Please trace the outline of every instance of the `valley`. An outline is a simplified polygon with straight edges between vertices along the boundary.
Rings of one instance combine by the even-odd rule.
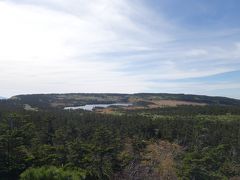
[[[151,94],[143,93],[141,94],[50,94],[18,95],[5,100],[0,100],[0,158],[0,176],[4,179],[16,179],[27,180],[45,177],[60,179],[118,179],[154,179],[229,179],[233,180],[240,178],[240,130],[240,101],[236,99],[196,95],[172,94]]]

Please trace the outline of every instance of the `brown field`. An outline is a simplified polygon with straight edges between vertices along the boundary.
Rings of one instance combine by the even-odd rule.
[[[199,106],[203,106],[207,105],[204,103],[190,102],[186,101],[172,100],[153,100],[151,101],[144,101],[145,102],[149,102],[149,105],[145,106],[135,105],[127,107],[120,107],[121,109],[126,110],[133,110],[150,109],[158,108],[169,107],[175,107],[181,105],[188,105]],[[96,109],[95,112],[107,114],[116,114],[116,113],[119,108],[115,108],[109,107],[110,108],[106,108]],[[134,103],[132,98],[131,100],[132,102],[130,103]],[[142,99],[139,99],[139,101],[143,101]],[[135,102],[137,102],[136,98],[135,100],[134,98]]]
[[[186,101],[172,100],[152,100],[154,101],[150,101],[154,103],[154,105],[149,105],[149,108],[155,108],[167,106],[171,106],[171,107],[182,105],[192,105],[203,106],[207,104],[203,103],[191,102]]]

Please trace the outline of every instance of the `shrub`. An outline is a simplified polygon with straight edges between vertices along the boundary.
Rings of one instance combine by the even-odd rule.
[[[86,173],[84,170],[74,169],[70,169],[58,168],[54,166],[43,166],[45,167],[34,168],[30,168],[24,171],[20,176],[20,180],[81,180],[85,179],[86,175]]]

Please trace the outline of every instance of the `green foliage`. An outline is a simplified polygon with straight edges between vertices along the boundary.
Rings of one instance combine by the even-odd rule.
[[[141,138],[136,137],[134,138],[133,139],[133,149],[135,153],[140,153],[146,146],[146,142],[145,141],[140,139]]]
[[[220,106],[214,105],[200,106],[184,105],[180,105],[182,106],[173,107],[155,108],[151,109],[137,110],[132,110],[127,113],[142,113],[152,115],[163,115],[168,116],[166,115],[173,116],[177,116],[175,115],[182,116],[187,116],[206,115],[240,115],[240,106]]]
[[[15,176],[24,170],[28,165],[32,163],[34,157],[33,156],[30,149],[31,149],[31,145],[34,140],[34,125],[30,122],[28,121],[26,117],[20,117],[14,114],[11,115],[7,117],[7,118],[0,121],[0,160],[1,158],[0,165],[0,174],[2,177],[9,176]]]
[[[0,114],[0,177],[4,179],[19,179],[19,175],[22,173],[21,178],[47,178],[52,179],[56,177],[59,179],[68,177],[73,179],[77,177],[92,179],[112,179],[115,174],[121,174],[121,171],[137,158],[146,147],[146,141],[160,139],[176,143],[180,145],[186,150],[182,157],[177,160],[180,164],[179,168],[179,177],[183,179],[222,179],[236,176],[240,176],[240,117],[236,110],[231,110],[227,107],[219,107],[208,106],[199,110],[194,107],[187,108],[183,107],[169,108],[160,111],[165,115],[160,115],[158,110],[149,112],[131,112],[121,115],[109,115],[77,111],[66,111],[49,109],[45,111],[32,112],[26,111],[5,111]],[[123,149],[127,139],[131,146],[129,149]]]
[[[102,127],[96,129],[91,139],[90,138],[91,143],[89,144],[84,143],[77,139],[73,142],[69,144],[69,154],[68,156],[69,164],[67,165],[75,167],[80,167],[86,169],[90,175],[99,179],[105,179],[110,177],[110,176],[113,172],[114,166],[114,162],[113,162],[119,152],[119,139],[116,138],[111,131],[106,128]]]
[[[228,161],[230,156],[227,151],[227,147],[222,145],[218,145],[220,146],[209,148],[205,148],[201,150],[196,150],[192,152],[186,153],[184,156],[182,164],[180,166],[179,174],[182,179],[195,179],[200,180],[213,179],[211,180],[220,179],[228,179],[227,177],[231,174],[228,174],[229,170],[224,168],[229,161]],[[231,176],[232,176],[239,175],[232,172]],[[231,166],[229,163],[227,166]]]
[[[20,180],[82,180],[86,179],[86,172],[80,169],[70,169],[59,168],[52,166],[49,167],[47,166],[43,167],[37,168],[30,168],[23,172],[20,176]]]

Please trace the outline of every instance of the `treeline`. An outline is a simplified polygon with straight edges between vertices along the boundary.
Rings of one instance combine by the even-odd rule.
[[[208,116],[193,116],[199,113],[193,113],[191,108],[180,107],[179,113],[175,113],[177,108],[167,108],[163,110],[167,116],[156,116],[151,112],[154,116],[144,116],[136,114],[114,115],[107,115],[78,111],[57,111],[57,110],[33,112],[22,111],[14,112],[1,112],[0,117],[0,177],[3,179],[33,179],[37,177],[58,177],[55,179],[112,179],[113,175],[123,170],[135,157],[127,156],[123,154],[124,143],[130,138],[133,143],[134,151],[136,156],[143,149],[145,140],[156,140],[160,139],[176,143],[180,145],[184,148],[184,153],[180,155],[176,160],[178,164],[176,168],[180,179],[222,179],[236,176],[240,176],[240,116],[228,114],[229,110],[221,116],[212,114],[222,114],[222,109],[208,110],[215,112]],[[185,115],[181,115],[184,108]],[[211,106],[203,108],[213,108]]]
[[[240,115],[240,106],[222,106],[212,105],[202,106],[184,105],[180,105],[182,106],[170,107],[159,108],[145,109],[129,110],[126,112],[133,114],[139,113],[153,115],[166,115],[173,116],[177,115],[186,116],[205,115]]]

